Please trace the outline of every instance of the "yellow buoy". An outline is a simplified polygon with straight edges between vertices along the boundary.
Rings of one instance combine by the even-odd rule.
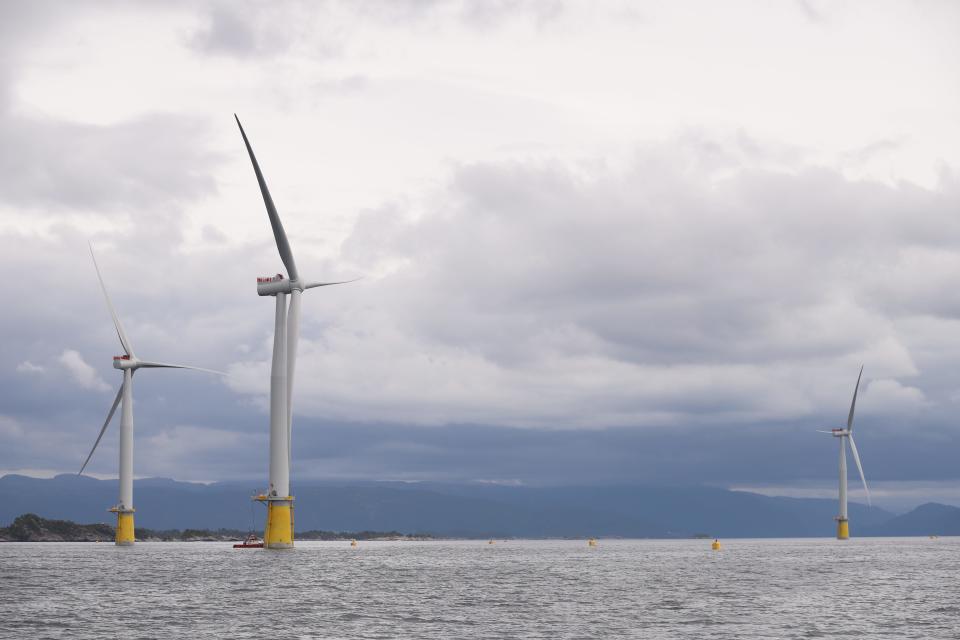
[[[595,538],[592,538],[588,539],[588,546],[591,547],[596,547],[597,545],[597,541]]]
[[[716,551],[720,551],[721,549],[721,544],[718,539],[715,539],[712,544],[711,546],[712,550]]]
[[[495,542],[494,540],[489,540],[488,543],[488,545],[492,545],[496,543]]]
[[[351,544],[350,542],[351,547],[357,547],[358,545],[358,544],[356,540],[351,540]]]

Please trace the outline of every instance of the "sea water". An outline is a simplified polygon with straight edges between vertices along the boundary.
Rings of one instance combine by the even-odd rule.
[[[550,638],[959,638],[960,630],[960,538],[863,539],[723,540],[722,551],[711,551],[711,540],[654,541],[601,539],[595,548],[584,541],[456,541],[338,542],[299,542],[293,551],[233,549],[230,543],[141,543],[129,549],[106,543],[0,543],[0,638],[253,638]]]

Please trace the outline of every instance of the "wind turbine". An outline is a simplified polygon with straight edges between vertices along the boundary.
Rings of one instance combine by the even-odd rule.
[[[855,408],[859,385],[862,375],[863,368],[862,366],[858,377],[849,412],[846,429],[840,428],[820,432],[830,434],[839,439],[840,446],[839,461],[839,514],[836,518],[837,522],[837,539],[844,540],[849,539],[848,509],[847,504],[847,477],[846,454],[846,443],[849,439],[850,448],[866,493],[868,504],[872,506],[870,495],[858,452],[852,433]]]
[[[257,295],[275,297],[275,328],[272,357],[270,393],[270,431],[269,492],[254,498],[267,503],[268,509],[264,537],[264,548],[293,548],[293,497],[290,493],[289,478],[291,451],[292,395],[301,308],[301,297],[304,290],[322,286],[341,284],[354,281],[327,282],[305,281],[300,278],[288,240],[264,178],[251,146],[239,118],[234,114],[254,170],[264,202],[280,257],[289,277],[281,275],[257,278]]]
[[[185,365],[171,364],[142,360],[136,356],[108,294],[91,245],[90,246],[91,255],[103,293],[122,347],[125,355],[113,357],[113,367],[123,372],[123,381],[102,427],[92,448],[78,474],[82,474],[103,436],[118,406],[122,403],[120,434],[119,477],[119,503],[108,510],[117,514],[117,524],[115,532],[115,541],[117,545],[125,546],[134,544],[133,467],[133,426],[132,381],[134,372],[142,368],[161,368],[190,369],[225,375],[220,372]]]

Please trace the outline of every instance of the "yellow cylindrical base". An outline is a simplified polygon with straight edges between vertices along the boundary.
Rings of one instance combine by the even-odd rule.
[[[117,512],[117,524],[115,532],[115,541],[116,545],[125,546],[133,545],[135,540],[134,525],[134,512]]]
[[[849,539],[849,527],[848,520],[844,519],[838,520],[837,533],[837,540],[845,540]]]
[[[293,548],[293,516],[292,503],[286,502],[267,501],[268,508],[264,538],[264,548],[285,549]]]
[[[720,551],[721,549],[721,544],[718,540],[714,540],[712,544],[711,545],[712,550],[716,551]]]

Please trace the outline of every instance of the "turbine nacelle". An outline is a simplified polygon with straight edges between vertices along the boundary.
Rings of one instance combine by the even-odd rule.
[[[113,367],[118,370],[131,369],[136,369],[138,365],[138,361],[130,356],[126,355],[113,356]]]
[[[324,282],[303,282],[298,279],[286,279],[281,273],[274,276],[262,277],[257,277],[257,293],[261,296],[275,296],[278,294],[289,294],[295,291],[301,292],[311,288],[349,283],[358,280],[359,278],[346,281]]]
[[[294,290],[304,291],[299,282],[288,279],[279,273],[274,276],[262,277],[257,277],[257,292],[259,296],[274,296],[281,293],[289,294]]]
[[[826,430],[817,430],[817,432],[826,434],[831,435],[835,437],[851,437],[851,430],[847,429],[839,428],[834,428],[828,431]]]

